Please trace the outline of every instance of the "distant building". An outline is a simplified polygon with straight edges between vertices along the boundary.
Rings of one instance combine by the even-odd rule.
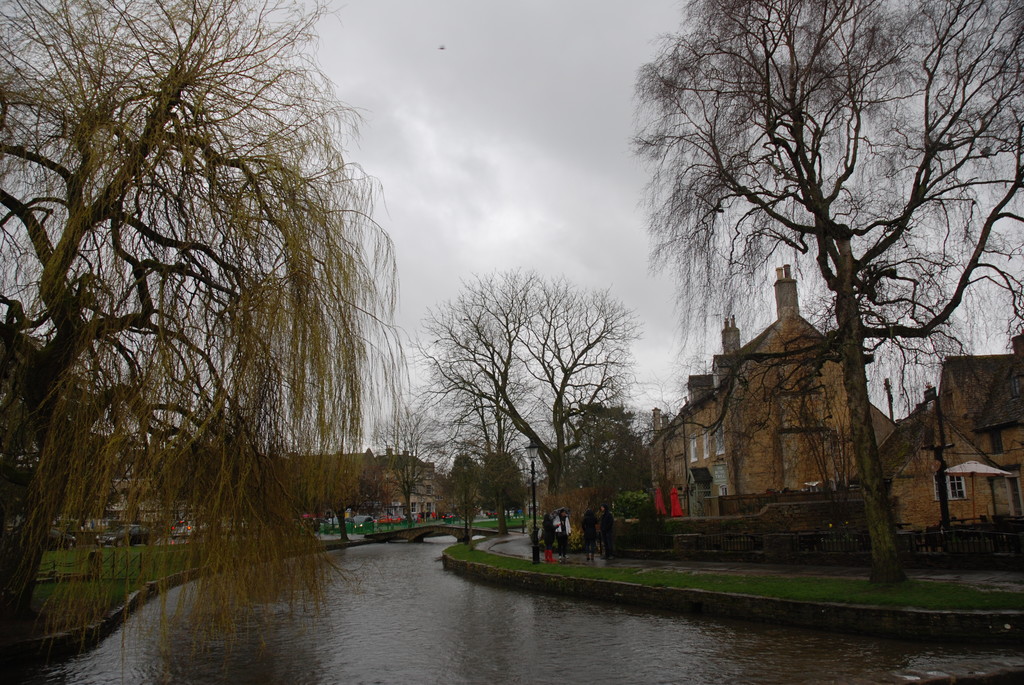
[[[848,415],[840,365],[825,358],[822,347],[826,337],[800,315],[796,281],[787,265],[778,270],[774,286],[777,320],[744,345],[734,317],[724,320],[721,354],[714,355],[711,374],[689,376],[687,401],[676,416],[665,423],[658,412],[654,417],[655,433],[652,444],[652,464],[683,495],[685,512],[696,517],[719,514],[719,497],[788,491],[845,490],[856,482],[857,472],[848,423]],[[876,408],[871,408],[878,440],[885,438],[893,428],[892,421]]]
[[[405,508],[402,492],[407,488],[411,490],[410,507],[410,515],[415,518],[422,514],[425,518],[437,512],[437,494],[435,490],[435,465],[405,451],[396,456],[389,447],[385,456],[389,489],[393,498],[385,507],[385,513],[390,516],[404,516]]]

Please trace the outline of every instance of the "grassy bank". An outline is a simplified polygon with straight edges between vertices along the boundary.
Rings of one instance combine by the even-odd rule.
[[[48,599],[66,588],[95,601],[101,601],[110,607],[120,606],[127,595],[140,588],[148,582],[161,579],[184,570],[187,564],[187,550],[182,546],[118,547],[88,548],[46,552],[41,563],[39,577],[33,596],[33,607],[41,609]],[[72,585],[67,580],[75,580]]]
[[[583,578],[625,582],[657,587],[684,588],[770,597],[789,600],[942,610],[1024,610],[1024,592],[982,589],[959,584],[927,581],[909,581],[891,586],[879,586],[859,579],[761,576],[697,573],[657,569],[563,565],[534,565],[529,560],[486,553],[460,544],[448,548],[445,552],[454,558],[501,568]]]

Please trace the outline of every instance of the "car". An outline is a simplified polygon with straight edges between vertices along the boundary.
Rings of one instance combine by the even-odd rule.
[[[150,535],[149,529],[137,524],[133,524],[128,526],[122,525],[116,526],[97,536],[97,545],[102,546],[137,545],[149,543]]]
[[[49,532],[48,543],[48,549],[52,550],[67,549],[75,547],[76,541],[76,537],[69,533],[62,531],[56,527],[51,527]]]
[[[193,526],[191,522],[183,520],[179,520],[172,526],[170,531],[171,537],[176,539],[186,537],[192,534],[193,530]]]
[[[306,526],[311,531],[315,533],[320,531],[321,522],[319,518],[312,514],[304,514],[301,519],[302,524]]]
[[[346,518],[346,523],[350,523],[357,526],[374,523],[374,517],[367,515],[353,515],[353,516]]]

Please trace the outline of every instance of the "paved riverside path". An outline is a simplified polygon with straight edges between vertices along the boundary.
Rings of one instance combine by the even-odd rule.
[[[867,579],[871,570],[866,567],[824,566],[741,563],[722,561],[650,560],[621,558],[586,560],[583,553],[571,553],[567,563],[584,566],[644,568],[663,568],[682,572],[765,576],[812,577],[837,577]],[[904,569],[910,579],[961,583],[974,586],[994,586],[1002,590],[1024,592],[1024,571],[933,569]],[[477,545],[477,549],[501,555],[531,559],[531,549],[529,536],[519,533],[481,540]]]

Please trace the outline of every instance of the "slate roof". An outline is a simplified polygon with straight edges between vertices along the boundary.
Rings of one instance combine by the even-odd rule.
[[[933,447],[937,441],[935,421],[934,403],[920,403],[911,414],[897,423],[895,429],[879,446],[879,456],[885,477],[891,478],[906,470],[912,463],[924,461],[932,462],[934,458]],[[945,421],[946,441],[952,446],[943,453],[948,467],[972,460],[999,468],[1003,468],[975,445],[970,436],[959,430],[955,422]]]
[[[711,401],[717,396],[718,386],[714,383],[717,374],[723,384],[727,383],[734,367],[738,364],[757,359],[759,355],[770,355],[784,350],[801,351],[826,337],[807,320],[798,314],[782,319],[778,319],[770,324],[757,335],[734,352],[726,354],[722,353],[713,356],[714,374],[692,375],[688,377],[689,400],[672,421],[683,422],[707,402]],[[781,344],[777,349],[771,344],[777,340],[781,340]]]
[[[959,356],[947,358],[943,364],[942,383],[963,391],[973,389],[978,401],[972,403],[975,409],[968,416],[974,430],[981,431],[1024,423],[1024,398],[1019,391],[1017,398],[1012,395],[1012,379],[1018,376],[1020,385],[1024,385],[1024,357],[1012,354],[999,355]]]
[[[909,463],[919,456],[925,447],[933,444],[933,430],[934,414],[931,403],[923,403],[918,405],[912,413],[905,418],[897,422],[894,430],[879,446],[879,457],[885,477],[890,477],[903,471]]]

